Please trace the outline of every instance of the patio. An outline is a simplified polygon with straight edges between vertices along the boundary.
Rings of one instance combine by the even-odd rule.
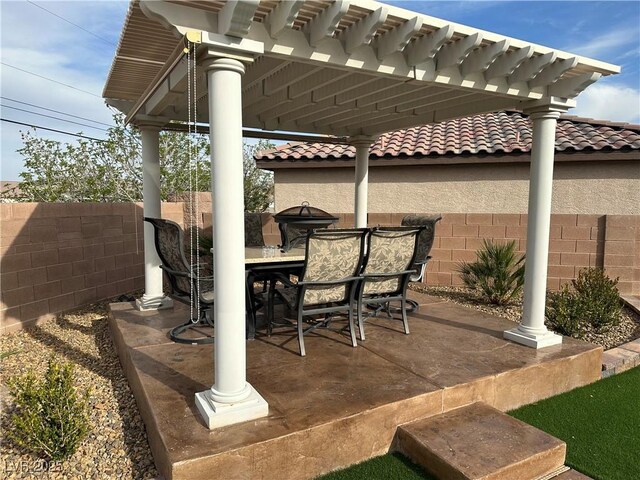
[[[538,350],[504,340],[502,332],[512,326],[511,322],[411,291],[422,307],[410,316],[411,335],[402,335],[400,322],[379,318],[368,320],[367,340],[352,348],[347,338],[325,330],[306,337],[307,357],[298,356],[295,335],[289,332],[247,341],[247,379],[269,403],[269,416],[209,431],[193,402],[194,394],[207,388],[213,373],[212,346],[177,345],[167,340],[167,330],[186,319],[188,310],[177,305],[171,310],[141,312],[131,303],[111,304],[110,325],[118,352],[145,423],[157,467],[167,479],[197,478],[215,470],[218,478],[310,478],[379,455],[392,449],[397,426],[480,401],[505,411],[600,379],[602,348],[565,337],[562,344]]]

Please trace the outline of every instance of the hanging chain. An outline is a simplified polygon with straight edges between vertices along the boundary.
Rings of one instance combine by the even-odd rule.
[[[199,203],[199,163],[197,133],[197,104],[198,100],[197,81],[196,44],[193,44],[194,53],[193,57],[193,133],[194,141],[192,146],[194,154],[193,156],[195,163],[195,180],[194,178],[196,189],[195,207],[196,229],[196,240],[195,244],[197,261],[196,264],[196,279],[199,290],[200,286],[200,269],[199,250],[200,246],[199,227],[200,214]],[[200,319],[200,303],[198,300],[197,305],[197,318]]]
[[[192,153],[190,147],[187,151],[189,165],[188,170],[189,194],[189,220],[189,253],[190,287],[190,318],[193,324],[199,322],[199,317],[194,317],[194,301],[199,301],[193,297],[197,287],[194,282],[193,269],[194,250],[193,237],[193,196],[192,165],[191,161]],[[192,111],[191,107],[192,101],[192,89],[191,80],[188,76],[188,107],[187,105],[188,114],[187,123],[189,140],[190,134],[192,118]],[[187,72],[189,72],[193,59],[191,47],[193,43],[187,42]]]

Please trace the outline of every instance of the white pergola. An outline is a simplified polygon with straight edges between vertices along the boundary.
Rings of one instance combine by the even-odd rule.
[[[196,394],[196,403],[209,429],[268,415],[268,404],[246,381],[245,290],[242,142],[243,127],[346,137],[356,148],[355,227],[366,227],[369,147],[377,135],[389,131],[484,112],[511,109],[529,114],[533,122],[524,311],[520,324],[503,335],[508,339],[537,349],[561,343],[561,337],[548,331],[544,324],[545,299],[556,120],[560,114],[575,105],[575,96],[602,76],[619,73],[620,67],[368,0],[336,1],[183,1],[132,0],[103,96],[141,130],[144,170],[144,215],[160,216],[158,132],[174,121],[187,121],[190,102],[187,95],[189,73],[184,51],[186,40],[197,45],[197,61],[195,103],[197,121],[209,124],[213,181],[212,192],[214,211],[215,344],[214,357],[215,380],[211,389]],[[171,304],[162,294],[162,276],[150,226],[145,225],[145,293],[138,305],[143,309],[165,308]]]

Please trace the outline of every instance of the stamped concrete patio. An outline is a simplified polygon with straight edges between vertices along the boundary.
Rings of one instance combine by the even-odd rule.
[[[247,344],[247,379],[269,403],[269,417],[209,431],[195,407],[194,393],[207,389],[213,382],[213,346],[176,345],[168,340],[167,331],[189,316],[185,308],[152,312],[138,312],[131,303],[111,304],[110,325],[117,348],[147,429],[157,468],[168,479],[189,479],[210,477],[213,471],[216,478],[310,478],[393,450],[398,426],[479,401],[505,411],[600,379],[602,348],[565,337],[563,344],[536,350],[504,340],[503,332],[514,324],[508,321],[415,292],[410,295],[421,303],[420,309],[410,316],[411,335],[401,334],[401,322],[380,318],[368,320],[367,340],[354,349],[345,336],[322,330],[306,337],[307,357],[297,355],[297,341],[294,333],[277,333],[270,337],[260,336]]]

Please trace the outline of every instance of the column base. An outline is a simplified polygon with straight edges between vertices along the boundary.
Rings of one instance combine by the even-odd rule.
[[[264,399],[252,386],[247,383],[251,391],[248,397],[241,401],[233,403],[223,403],[217,402],[212,399],[210,390],[196,393],[195,398],[196,405],[208,428],[212,429],[268,416],[268,404]]]
[[[140,311],[161,310],[166,309],[173,308],[173,300],[166,296],[149,296],[145,294],[140,298],[136,300],[136,308]]]
[[[513,329],[505,331],[503,335],[505,339],[530,347],[538,349],[560,344],[562,343],[562,336],[549,331],[545,333],[537,335],[523,332],[517,327]]]

